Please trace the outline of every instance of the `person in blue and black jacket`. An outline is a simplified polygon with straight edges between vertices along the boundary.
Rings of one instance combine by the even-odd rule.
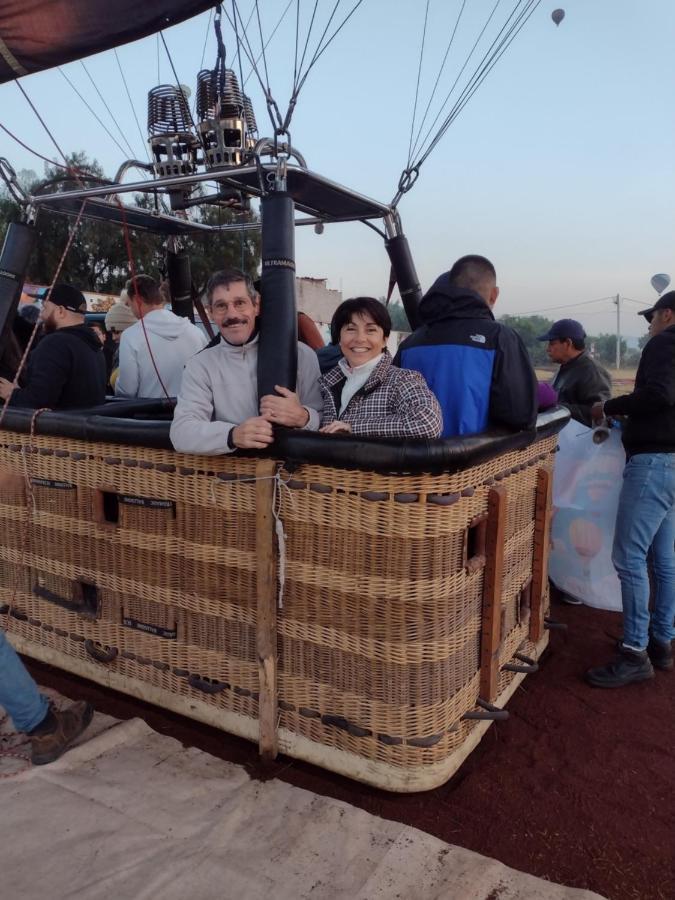
[[[480,433],[491,427],[500,426],[520,430],[534,428],[537,411],[537,380],[524,343],[514,330],[495,320],[492,310],[499,294],[494,266],[485,256],[469,255],[458,260],[449,271],[438,278],[420,302],[419,311],[423,324],[400,345],[394,362],[401,367],[420,371],[440,403],[444,424],[443,437]]]

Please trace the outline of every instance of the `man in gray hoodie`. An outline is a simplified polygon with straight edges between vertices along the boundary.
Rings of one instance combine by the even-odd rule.
[[[204,333],[186,318],[176,315],[165,307],[164,299],[155,280],[146,275],[138,275],[128,281],[126,287],[132,309],[139,319],[122,333],[119,346],[119,372],[115,385],[115,396],[132,398],[173,397],[178,394],[185,363],[207,344],[207,339]]]
[[[267,395],[258,401],[257,374],[258,348],[257,319],[260,301],[249,277],[239,269],[229,269],[213,274],[207,286],[207,297],[211,318],[220,331],[217,337],[200,353],[189,360],[185,369],[170,434],[175,449],[181,452],[215,455],[229,453],[236,449],[263,449],[273,442],[273,424],[318,431],[322,401],[318,382],[320,371],[315,352],[303,344],[298,343],[297,393],[277,385],[276,395]]]

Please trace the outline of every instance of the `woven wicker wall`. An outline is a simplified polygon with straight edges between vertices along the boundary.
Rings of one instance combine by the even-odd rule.
[[[280,727],[319,744],[402,769],[417,769],[443,761],[465,742],[476,723],[461,718],[475,707],[480,691],[480,640],[484,566],[471,557],[476,523],[486,516],[490,485],[503,484],[508,493],[504,576],[501,597],[501,662],[508,662],[516,651],[537,655],[528,637],[527,587],[532,575],[535,499],[538,469],[551,469],[555,436],[454,475],[384,475],[306,465],[289,473],[282,469],[277,501],[286,534],[283,607],[278,611],[278,680]],[[10,606],[0,624],[35,647],[45,647],[166,692],[255,719],[258,714],[259,675],[256,648],[256,461],[251,459],[190,457],[169,452],[40,436],[30,437],[0,430],[0,605]],[[498,685],[501,694],[515,676],[503,670]]]

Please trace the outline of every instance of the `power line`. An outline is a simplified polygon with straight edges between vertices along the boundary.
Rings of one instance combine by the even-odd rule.
[[[649,307],[653,305],[651,303],[630,298],[622,296],[621,298],[622,300],[630,302],[647,307]]]
[[[591,304],[609,300],[614,300],[614,296],[610,294],[610,296],[599,298],[593,300],[581,301],[574,303],[568,303],[544,308],[512,313],[505,313],[505,314],[525,317],[539,314],[539,313],[562,309],[567,309]]]

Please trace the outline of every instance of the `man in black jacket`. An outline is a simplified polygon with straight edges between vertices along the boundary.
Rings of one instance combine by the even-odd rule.
[[[665,670],[673,668],[672,640],[675,609],[675,290],[660,298],[654,307],[641,313],[650,323],[650,339],[643,350],[633,392],[595,405],[591,413],[594,421],[606,416],[627,416],[622,438],[627,455],[614,535],[613,561],[621,583],[623,615],[623,637],[617,658],[606,666],[589,670],[586,677],[596,687],[617,687],[654,677],[653,667]],[[647,568],[647,554],[651,551],[654,578],[653,612],[649,611],[650,589]]]
[[[563,319],[554,323],[547,333],[537,339],[548,342],[547,353],[552,362],[557,363],[560,367],[552,383],[553,389],[557,392],[559,402],[569,410],[572,418],[591,428],[591,408],[594,403],[608,400],[611,396],[611,378],[608,372],[591,358],[585,348],[586,335],[582,325],[577,320]]]
[[[499,294],[494,266],[483,256],[471,255],[460,258],[448,272],[439,277],[421,301],[419,311],[423,324],[400,345],[394,364],[421,372],[441,405],[444,424],[443,437],[483,432],[491,426],[504,426],[514,429],[528,429],[534,427],[537,410],[537,380],[525,346],[515,331],[495,320],[492,310]]]
[[[87,304],[81,292],[68,284],[56,284],[44,302],[41,314],[45,335],[29,358],[24,387],[13,390],[11,381],[0,378],[0,397],[12,406],[33,408],[66,409],[85,408],[103,403],[105,399],[106,365],[100,342],[92,330],[83,322]]]

